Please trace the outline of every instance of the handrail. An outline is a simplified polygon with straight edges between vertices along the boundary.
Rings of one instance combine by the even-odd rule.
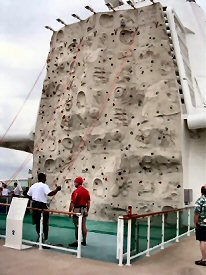
[[[15,197],[22,198],[27,198],[29,197],[22,196],[18,196],[13,194],[11,190],[10,195],[6,196],[2,195],[0,195],[0,199],[3,198],[1,199],[6,198],[11,198]]]
[[[6,203],[0,203],[0,205],[5,206],[10,206],[10,204]]]
[[[156,212],[145,214],[135,214],[127,215],[119,216],[119,218],[125,220],[136,219],[148,217],[152,217],[154,216],[166,214],[171,213],[176,213],[176,212],[185,210],[194,208],[194,206],[190,206],[190,207],[181,208],[165,211]]]
[[[45,212],[53,213],[58,214],[71,215],[75,215],[80,216],[81,214],[82,213],[77,213],[66,211],[51,210],[47,209],[41,209],[37,208],[27,207],[27,209],[38,211]],[[4,203],[0,203],[0,206],[9,206],[12,204]]]
[[[12,194],[13,190],[9,192],[9,195],[0,195],[0,198],[10,198],[14,196],[13,192]],[[17,197],[22,198],[28,198],[28,196],[20,195]]]
[[[167,214],[172,213],[176,213],[177,211],[181,211],[194,208],[194,206],[190,206],[188,207],[182,208],[178,208],[171,210],[155,212],[151,213],[143,214],[135,214],[119,216],[120,219],[128,220],[133,219],[138,219],[147,217],[151,217],[159,215]],[[76,213],[72,212],[64,211],[55,210],[43,209],[28,207],[27,208],[27,209],[40,211],[54,213],[58,214],[73,215],[78,215],[81,213]],[[10,206],[10,204],[4,203],[0,203],[0,205],[6,206]],[[3,196],[2,197],[6,198],[6,196]],[[0,197],[1,198],[1,195]]]

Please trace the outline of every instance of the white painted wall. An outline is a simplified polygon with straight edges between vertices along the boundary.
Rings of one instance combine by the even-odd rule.
[[[193,204],[201,194],[200,192],[201,186],[206,184],[206,131],[204,131],[204,132],[200,134],[200,138],[196,139],[188,138],[189,140],[188,147],[185,152],[188,156],[188,166],[185,166],[185,171],[187,171],[187,175],[186,177],[183,173],[184,178],[185,176],[188,180],[186,187],[193,189]],[[189,138],[189,134],[187,130],[187,134]]]

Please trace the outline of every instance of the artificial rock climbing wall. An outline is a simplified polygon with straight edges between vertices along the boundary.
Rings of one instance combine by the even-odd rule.
[[[73,179],[77,176],[85,177],[85,185],[91,193],[92,203],[90,218],[100,220],[111,220],[120,214],[125,214],[128,205],[133,206],[133,212],[143,213],[153,211],[162,210],[165,206],[178,207],[182,199],[182,176],[180,108],[176,73],[177,69],[170,51],[170,45],[163,16],[161,4],[156,4],[139,9],[95,14],[85,21],[70,25],[54,33],[51,42],[51,48],[48,56],[47,74],[44,84],[38,118],[35,139],[33,176],[35,181],[37,172],[46,172],[49,184],[53,187],[57,184],[62,186],[62,190],[52,201],[51,207],[67,211],[73,186]]]

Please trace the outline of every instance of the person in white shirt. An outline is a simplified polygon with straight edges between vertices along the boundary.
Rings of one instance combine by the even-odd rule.
[[[32,206],[33,208],[44,209],[48,209],[47,204],[47,197],[49,196],[53,196],[57,194],[57,192],[61,190],[61,186],[57,186],[55,190],[51,191],[49,187],[46,183],[46,175],[42,173],[38,173],[38,182],[33,184],[30,188],[27,194],[28,196],[32,198]],[[36,231],[38,235],[38,239],[39,239],[40,233],[40,227],[41,211],[35,210],[33,210],[32,214],[33,220],[33,224],[37,225],[36,226]],[[45,243],[48,239],[48,230],[49,212],[43,212],[43,230],[44,236],[43,240]]]
[[[9,189],[7,188],[7,184],[3,184],[2,196],[9,196]]]
[[[12,192],[14,196],[19,197],[21,195],[21,191],[16,181],[14,184],[14,188],[13,192]]]

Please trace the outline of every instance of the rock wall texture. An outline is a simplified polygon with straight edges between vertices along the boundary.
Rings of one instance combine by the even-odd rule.
[[[95,14],[85,21],[70,25],[54,33],[51,42],[51,47],[48,57],[47,75],[44,84],[38,118],[35,139],[33,176],[36,181],[37,171],[46,172],[49,184],[53,187],[55,183],[62,185],[62,191],[52,201],[52,208],[68,210],[73,184],[73,179],[77,176],[85,177],[85,185],[91,193],[92,203],[90,218],[100,220],[111,220],[120,214],[125,214],[128,205],[133,206],[133,212],[143,213],[162,210],[165,206],[172,207],[177,207],[181,205],[182,197],[182,178],[180,106],[178,92],[178,86],[176,74],[177,68],[174,63],[161,5],[157,4],[139,9]]]

